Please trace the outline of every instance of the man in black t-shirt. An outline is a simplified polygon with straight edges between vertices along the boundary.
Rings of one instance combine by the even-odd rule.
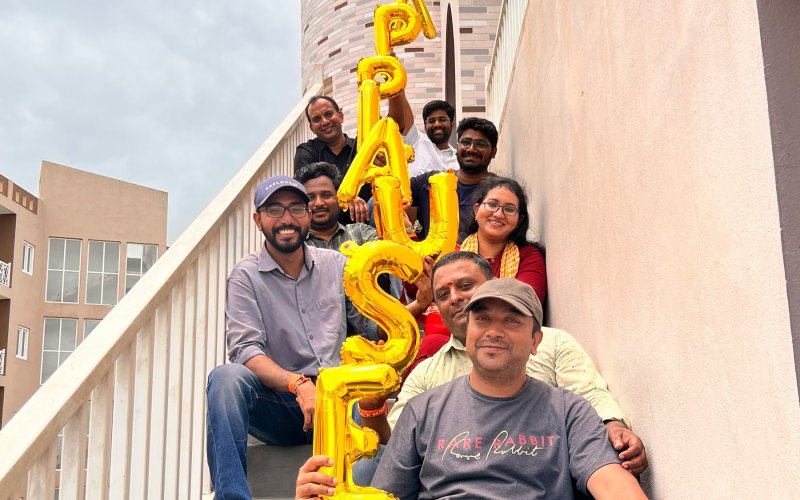
[[[294,173],[310,164],[320,161],[330,163],[336,166],[342,179],[348,171],[350,165],[357,153],[357,143],[355,138],[348,137],[343,131],[342,125],[344,117],[342,110],[333,98],[321,95],[310,98],[305,111],[309,124],[310,129],[316,137],[297,146],[294,162]],[[361,189],[358,197],[347,212],[342,211],[339,220],[344,225],[354,222],[363,222],[367,220],[368,216],[366,201],[371,198],[371,187],[366,183]]]

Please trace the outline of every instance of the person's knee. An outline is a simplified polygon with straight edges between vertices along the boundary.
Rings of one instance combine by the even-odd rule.
[[[216,394],[229,397],[231,395],[240,392],[245,388],[250,387],[254,376],[248,368],[240,364],[232,363],[219,366],[213,369],[208,377],[207,394],[211,400]]]

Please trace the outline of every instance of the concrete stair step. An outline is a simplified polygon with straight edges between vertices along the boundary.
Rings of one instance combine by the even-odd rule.
[[[251,436],[248,441],[247,459],[249,488],[254,499],[294,499],[295,483],[298,469],[312,454],[312,445],[305,445],[286,447],[280,447],[265,445]]]

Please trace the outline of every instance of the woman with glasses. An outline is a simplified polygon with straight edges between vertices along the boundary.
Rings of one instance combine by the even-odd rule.
[[[490,262],[494,277],[513,277],[532,286],[541,302],[544,303],[547,287],[544,255],[539,245],[527,240],[526,236],[529,226],[527,210],[527,196],[521,185],[509,177],[492,176],[483,180],[476,190],[475,197],[477,201],[473,206],[474,216],[468,227],[468,235],[463,241],[458,249],[478,253]],[[445,326],[435,305],[431,305],[427,308],[424,320],[424,336],[421,341],[417,357],[404,374],[404,380],[420,362],[434,355],[450,339],[450,333]]]
[[[527,207],[527,196],[521,185],[512,178],[496,176],[485,179],[479,187],[474,206],[474,219],[469,223],[468,235],[461,244],[460,250],[478,253],[490,262],[495,277],[513,277],[532,286],[541,302],[544,303],[547,289],[545,260],[539,245],[526,239],[529,226]]]

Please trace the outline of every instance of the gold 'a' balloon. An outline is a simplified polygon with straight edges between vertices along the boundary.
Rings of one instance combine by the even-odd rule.
[[[398,300],[381,290],[377,283],[379,274],[389,273],[409,282],[416,280],[422,272],[424,259],[429,256],[436,258],[455,249],[458,229],[458,202],[456,192],[456,178],[452,171],[431,176],[430,204],[431,210],[430,230],[424,241],[412,242],[405,231],[402,204],[411,200],[407,162],[413,158],[413,149],[404,144],[397,124],[390,118],[380,118],[380,100],[391,98],[406,87],[407,75],[399,61],[390,55],[394,46],[410,43],[422,32],[430,39],[437,35],[424,0],[397,1],[391,4],[377,6],[374,18],[376,56],[361,59],[358,66],[358,152],[340,186],[337,195],[340,206],[345,209],[365,182],[372,182],[377,228],[383,240],[359,245],[347,241],[340,250],[349,258],[344,273],[345,292],[357,308],[381,327],[388,337],[385,344],[379,345],[357,336],[349,338],[341,348],[341,367],[322,369],[317,382],[317,402],[315,410],[314,454],[324,454],[334,459],[333,466],[320,468],[321,472],[339,479],[332,498],[352,500],[376,500],[394,497],[380,490],[354,485],[351,476],[352,464],[363,457],[373,457],[378,447],[378,436],[373,430],[356,425],[350,416],[354,405],[360,398],[384,396],[400,388],[400,375],[416,356],[419,345],[419,330],[415,319]],[[384,152],[385,165],[374,165],[379,152]]]

